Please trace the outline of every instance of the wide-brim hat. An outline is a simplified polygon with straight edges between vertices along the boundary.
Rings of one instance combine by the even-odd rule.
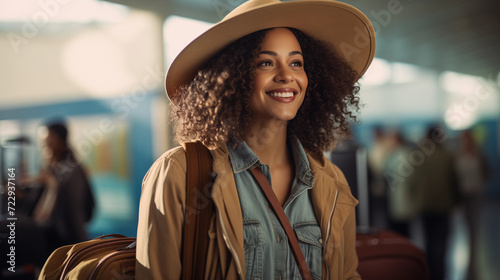
[[[340,55],[344,57],[351,66],[358,74],[358,78],[364,74],[374,57],[376,44],[374,28],[369,20],[362,12],[350,5],[336,1],[326,0],[306,0],[283,2],[276,0],[249,0],[236,8],[227,15],[218,23],[196,38],[179,53],[168,69],[165,81],[166,91],[170,99],[176,94],[177,89],[181,86],[189,83],[194,77],[197,72],[209,59],[231,43],[244,36],[260,30],[279,27],[288,27],[297,29],[314,38],[330,43]]]

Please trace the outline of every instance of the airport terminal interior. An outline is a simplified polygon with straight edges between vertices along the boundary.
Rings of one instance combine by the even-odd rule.
[[[1,260],[7,254],[9,230],[5,225],[9,217],[17,217],[16,235],[18,243],[34,241],[34,238],[21,239],[32,234],[28,226],[36,218],[45,186],[36,181],[47,161],[47,123],[61,123],[66,126],[69,145],[87,175],[96,206],[85,227],[88,239],[111,233],[136,236],[142,179],[155,160],[168,150],[178,145],[174,138],[172,124],[169,119],[169,102],[164,89],[165,73],[176,55],[191,41],[245,0],[110,0],[0,0],[0,174],[1,186],[0,215],[2,222],[0,233]],[[458,159],[452,168],[457,171],[456,187],[460,199],[448,213],[445,244],[445,262],[446,280],[498,280],[500,274],[500,132],[500,3],[492,0],[469,1],[465,0],[420,1],[404,0],[343,0],[366,14],[373,24],[377,39],[377,47],[373,63],[360,81],[358,122],[351,124],[352,138],[340,141],[334,151],[325,151],[325,156],[342,169],[359,204],[357,208],[358,231],[377,229],[394,231],[407,237],[422,250],[426,249],[425,220],[417,213],[410,218],[398,219],[403,201],[396,201],[406,179],[427,174],[416,171],[425,160],[434,156],[441,147]],[[471,147],[480,157],[484,172],[469,175],[460,172],[465,167],[458,161],[465,147]],[[45,247],[43,239],[33,244],[29,253],[18,251],[17,255],[38,253],[42,259],[48,254],[35,248]],[[13,275],[2,262],[1,279],[28,279]],[[396,154],[406,148],[409,154],[406,160],[395,162]],[[471,180],[482,183],[473,190],[459,187]],[[426,138],[430,128],[438,131],[439,140]],[[8,197],[16,195],[16,208],[9,208]],[[10,178],[15,178],[16,193],[9,193]]]

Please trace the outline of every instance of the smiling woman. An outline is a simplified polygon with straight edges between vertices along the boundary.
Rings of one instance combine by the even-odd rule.
[[[375,43],[373,29],[367,18],[355,8],[342,3],[327,0],[282,2],[270,0],[250,0],[239,7],[188,45],[171,64],[166,79],[166,88],[171,101],[171,113],[179,142],[200,141],[210,149],[213,162],[214,183],[209,197],[213,200],[216,214],[208,221],[210,238],[203,267],[194,267],[202,270],[201,279],[360,279],[357,269],[358,262],[355,249],[355,208],[357,201],[350,192],[342,172],[323,156],[323,152],[333,148],[338,136],[349,134],[348,124],[358,109],[357,82],[373,59]],[[186,157],[183,148],[174,148],[157,160],[144,179],[139,213],[136,276],[142,279],[178,279],[183,275],[182,266],[183,255],[182,246],[186,198]],[[359,55],[343,54],[341,44],[348,44]],[[363,46],[355,45],[360,31],[367,40]]]

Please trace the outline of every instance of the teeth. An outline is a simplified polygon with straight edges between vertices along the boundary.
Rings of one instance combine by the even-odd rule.
[[[295,94],[292,92],[272,92],[268,94],[272,97],[279,97],[284,98],[291,97]]]

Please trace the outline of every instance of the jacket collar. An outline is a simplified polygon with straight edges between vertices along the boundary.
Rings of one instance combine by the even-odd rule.
[[[308,154],[310,165],[315,178],[314,185],[311,191],[311,197],[316,217],[321,229],[323,240],[329,240],[337,232],[342,229],[344,224],[351,212],[353,207],[359,202],[352,196],[346,180],[339,168],[323,156],[323,163],[313,158]],[[327,254],[325,257],[329,263],[333,261],[332,254]],[[333,240],[328,242],[338,242]]]
[[[229,155],[232,168],[235,173],[239,173],[259,165],[262,164],[257,156],[244,140],[235,148],[228,145],[226,149]],[[289,143],[295,165],[296,178],[301,181],[307,186],[312,187],[314,179],[306,153],[304,150],[302,145],[298,139],[294,137]]]
[[[213,186],[212,192],[212,196],[216,209],[217,216],[219,221],[217,229],[222,231],[224,241],[235,259],[236,265],[239,271],[240,275],[244,275],[244,252],[243,223],[241,208],[240,204],[231,164],[229,159],[227,146],[222,146],[210,151],[213,159],[213,171],[216,175]]]
[[[309,154],[307,154],[312,174],[314,177],[314,182],[312,190],[313,202],[317,215],[323,216],[323,213],[328,213],[333,206],[336,194],[338,191],[337,204],[347,204],[352,206],[356,206],[358,202],[352,195],[350,189],[344,176],[338,167],[333,164],[324,156],[322,162],[318,161]],[[231,163],[229,161],[228,148],[224,145],[210,151],[214,160],[213,165],[214,172],[218,175],[214,185],[214,191],[216,186],[224,193],[224,200],[232,201],[234,209],[233,214],[239,214],[240,218],[236,220],[241,220],[241,212],[238,195],[236,188],[229,188],[226,186],[235,186]],[[225,185],[217,186],[217,182]]]
[[[348,204],[354,206],[356,206],[358,202],[356,198],[353,197],[351,193],[350,188],[343,174],[337,166],[332,163],[324,156],[322,162],[314,158],[309,154],[307,154],[310,164],[312,172],[315,177],[315,181],[313,189],[313,192],[317,191],[325,194],[329,194],[333,196],[337,190],[339,191],[338,202],[336,203],[344,204]],[[329,200],[323,199],[321,201],[327,201]],[[317,189],[316,186],[320,186]]]

